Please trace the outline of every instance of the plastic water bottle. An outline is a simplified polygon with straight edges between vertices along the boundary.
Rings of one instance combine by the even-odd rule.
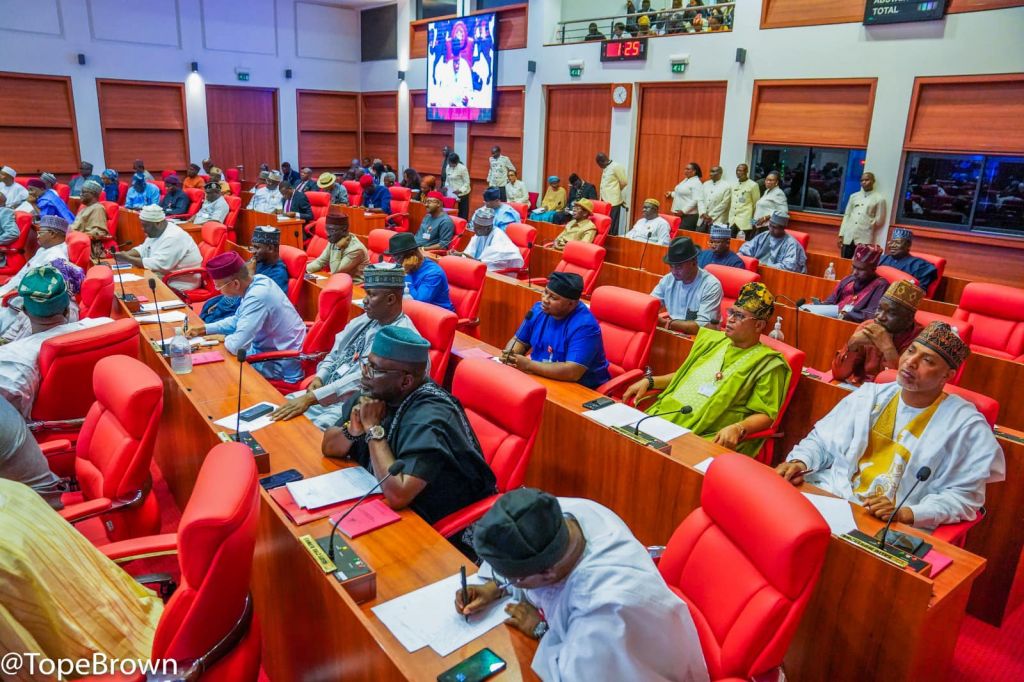
[[[170,363],[172,370],[175,374],[187,374],[192,372],[193,367],[191,355],[191,348],[189,340],[185,337],[183,328],[177,326],[174,336],[169,344]]]
[[[403,297],[405,299],[411,299],[412,297],[409,283],[405,281]]]
[[[784,341],[784,335],[782,329],[782,316],[777,317],[773,330],[770,332],[769,337],[776,340],[780,341]]]
[[[823,275],[825,279],[830,280],[836,280],[836,272],[834,266],[834,262],[830,262],[828,266]]]

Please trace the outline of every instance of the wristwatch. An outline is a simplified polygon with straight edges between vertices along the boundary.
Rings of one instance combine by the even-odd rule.
[[[539,640],[545,635],[549,628],[548,623],[542,619],[535,627],[532,633],[533,639]]]
[[[366,437],[368,441],[384,440],[386,433],[382,425],[378,424],[369,428],[366,433]]]

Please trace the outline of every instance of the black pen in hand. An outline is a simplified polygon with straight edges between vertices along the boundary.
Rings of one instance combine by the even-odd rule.
[[[465,565],[460,566],[461,584],[463,606],[464,610],[468,606],[469,600],[467,577]],[[467,612],[464,616],[466,622],[469,623],[469,615]]]

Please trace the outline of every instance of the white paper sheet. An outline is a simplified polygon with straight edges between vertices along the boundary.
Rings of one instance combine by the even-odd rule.
[[[187,318],[187,312],[173,310],[166,312],[161,312],[159,319],[155,313],[150,315],[143,315],[135,317],[136,321],[141,324],[154,323],[170,324],[174,323],[181,322]]]
[[[119,281],[130,282],[143,281],[145,278],[139,275],[132,273],[122,273],[114,278]]]
[[[840,498],[818,495],[804,492],[804,496],[813,504],[829,525],[834,535],[841,535],[857,529],[850,502]]]
[[[145,312],[155,312],[159,306],[160,312],[173,309],[186,307],[186,303],[179,299],[172,299],[170,300],[160,301],[156,303],[145,303],[141,304],[141,310]]]
[[[301,508],[316,509],[341,502],[358,498],[367,493],[377,485],[377,481],[371,473],[362,467],[354,466],[310,478],[285,484],[294,500]]]
[[[240,431],[245,432],[251,432],[270,425],[274,422],[270,418],[271,412],[267,414],[250,421],[242,420],[240,423]],[[217,425],[233,431],[235,430],[238,414],[237,412],[213,422]],[[244,412],[258,405],[270,405],[276,409],[277,405],[267,401],[245,407],[241,410]]]
[[[372,608],[373,612],[382,622],[410,652],[429,645],[437,654],[443,657],[466,645],[502,623],[507,617],[503,607],[511,598],[500,600],[491,605],[486,612],[472,616],[468,621],[454,609],[454,597],[461,584],[460,574],[457,574]],[[471,576],[468,581],[473,584],[479,584],[483,582],[478,576]]]
[[[712,462],[714,458],[713,457],[709,457],[693,466],[694,468],[702,473],[706,474],[708,469]]]
[[[838,318],[839,312],[838,305],[832,304],[806,304],[800,309],[810,313],[833,318]]]
[[[634,426],[642,419],[648,416],[646,413],[622,403],[616,403],[600,409],[582,412],[584,416],[610,427],[623,427]],[[640,431],[664,442],[668,442],[691,431],[660,417],[653,417],[644,421],[640,427]]]

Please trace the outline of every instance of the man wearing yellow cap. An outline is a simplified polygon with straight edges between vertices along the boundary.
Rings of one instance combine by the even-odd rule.
[[[692,349],[683,364],[674,375],[648,376],[632,385],[623,396],[625,403],[640,403],[649,391],[661,391],[656,400],[646,410],[649,415],[690,407],[690,412],[670,415],[667,419],[723,446],[751,456],[757,455],[764,439],[747,439],[749,435],[768,429],[779,413],[791,378],[790,368],[781,354],[760,342],[760,336],[765,330],[774,311],[774,297],[762,283],[749,283],[743,286],[736,301],[728,311],[724,332],[703,327],[698,330]]]
[[[597,229],[591,219],[593,212],[593,203],[588,199],[579,199],[573,208],[573,219],[567,223],[552,245],[556,250],[563,250],[568,242],[573,241],[593,242],[597,234]]]
[[[642,216],[625,236],[630,239],[667,246],[671,238],[671,230],[667,221],[659,215],[660,203],[657,199],[648,198],[643,201]]]

